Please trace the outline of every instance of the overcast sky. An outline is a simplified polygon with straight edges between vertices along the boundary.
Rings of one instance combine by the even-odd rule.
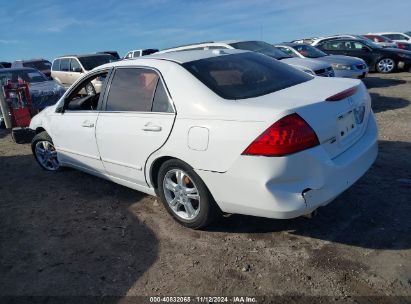
[[[411,0],[392,0],[388,1],[366,0],[295,0],[291,1],[273,0],[151,0],[68,0],[64,1],[52,0],[26,0],[12,1],[0,0],[0,61],[38,57],[42,57],[51,60],[58,55],[93,52],[101,50],[117,50],[122,57],[128,50],[143,48],[163,48],[201,41],[237,39],[257,39],[273,43],[308,37],[342,33],[353,33],[360,34],[375,31],[411,31]]]

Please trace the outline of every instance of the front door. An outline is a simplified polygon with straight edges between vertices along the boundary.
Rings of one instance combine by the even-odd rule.
[[[171,131],[175,117],[175,112],[163,81],[158,72],[151,69],[125,67],[114,70],[112,80],[109,86],[109,91],[102,110],[97,121],[96,138],[102,161],[108,175],[115,179],[147,187],[145,178],[144,169],[148,157],[165,143]]]
[[[346,42],[346,55],[363,59],[367,64],[368,66],[372,65],[373,61],[373,58],[372,51],[369,47],[365,45],[360,42],[352,41],[348,41],[350,42]]]
[[[101,161],[95,137],[95,132],[101,101],[99,89],[93,94],[86,95],[85,87],[97,78],[102,79],[107,79],[108,70],[94,74],[74,87],[66,98],[63,110],[58,111],[52,116],[51,123],[51,129],[53,141],[58,152],[59,161],[63,164],[69,165],[94,173],[105,174],[104,166]]]

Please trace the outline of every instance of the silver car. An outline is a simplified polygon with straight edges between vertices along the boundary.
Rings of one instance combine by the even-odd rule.
[[[275,45],[275,47],[286,53],[291,56],[298,58],[313,59],[325,62],[329,64],[333,67],[336,77],[353,78],[365,78],[368,73],[369,69],[367,65],[364,60],[360,58],[341,55],[329,55],[314,47],[308,44],[292,43],[284,43]]]
[[[248,41],[230,41],[210,42],[206,42],[181,46],[163,50],[157,53],[164,53],[181,51],[196,50],[228,49],[238,49],[258,52],[281,61],[298,69],[316,76],[330,77],[334,77],[334,71],[330,64],[325,62],[314,59],[299,58],[295,58],[277,49],[272,45],[262,41],[255,41],[252,40]]]

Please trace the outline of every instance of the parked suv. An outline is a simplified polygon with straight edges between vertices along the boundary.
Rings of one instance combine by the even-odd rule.
[[[274,47],[273,45],[262,41],[222,41],[220,42],[206,42],[195,44],[182,46],[163,50],[158,53],[164,53],[180,51],[199,50],[226,49],[237,49],[257,52],[281,61],[298,69],[313,75],[327,77],[335,77],[334,71],[330,64],[313,59],[299,58],[295,58]]]
[[[14,68],[22,68],[24,67],[29,68],[33,68],[41,72],[45,75],[50,78],[51,74],[51,62],[47,60],[43,59],[39,58],[41,59],[21,60],[17,60],[12,63],[11,67]]]
[[[411,66],[411,52],[399,49],[388,48],[384,48],[374,43],[367,40],[341,38],[332,40],[325,41],[316,46],[318,48],[329,54],[344,55],[362,58],[366,62],[369,67],[370,71],[377,71],[381,73],[389,73],[394,71],[397,69],[401,69],[408,70]]]
[[[52,78],[62,85],[66,88],[70,87],[76,80],[82,76],[82,74],[91,70],[98,66],[115,61],[117,60],[111,55],[107,54],[89,54],[87,55],[68,55],[59,57],[54,60],[52,65],[51,74]],[[101,86],[101,82],[97,80],[93,83],[94,87],[90,86],[87,89],[92,93],[96,90],[95,86]]]

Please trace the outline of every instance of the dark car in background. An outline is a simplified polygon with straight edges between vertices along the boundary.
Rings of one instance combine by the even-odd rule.
[[[21,60],[17,60],[12,63],[11,67],[14,68],[32,68],[36,69],[41,72],[45,75],[50,78],[51,76],[51,62],[47,60],[43,59],[39,59]]]
[[[121,58],[117,51],[98,51],[100,52],[96,52],[96,54],[108,54],[114,57],[115,59],[120,60]]]
[[[6,83],[9,81],[17,83],[17,82],[22,81],[29,83],[29,91],[31,96],[32,102],[32,108],[36,110],[41,110],[48,106],[55,104],[65,92],[64,88],[53,80],[51,80],[42,73],[36,69],[32,68],[6,68],[0,70],[0,83]]]
[[[9,62],[0,62],[0,66],[1,65],[5,68],[10,68],[11,67],[11,63]]]
[[[357,57],[363,59],[369,67],[370,71],[376,71],[382,73],[390,73],[396,70],[408,70],[411,66],[411,52],[405,50],[390,48],[385,48],[368,40],[341,38],[337,38],[332,40],[327,40],[315,46],[328,54],[343,55]]]

